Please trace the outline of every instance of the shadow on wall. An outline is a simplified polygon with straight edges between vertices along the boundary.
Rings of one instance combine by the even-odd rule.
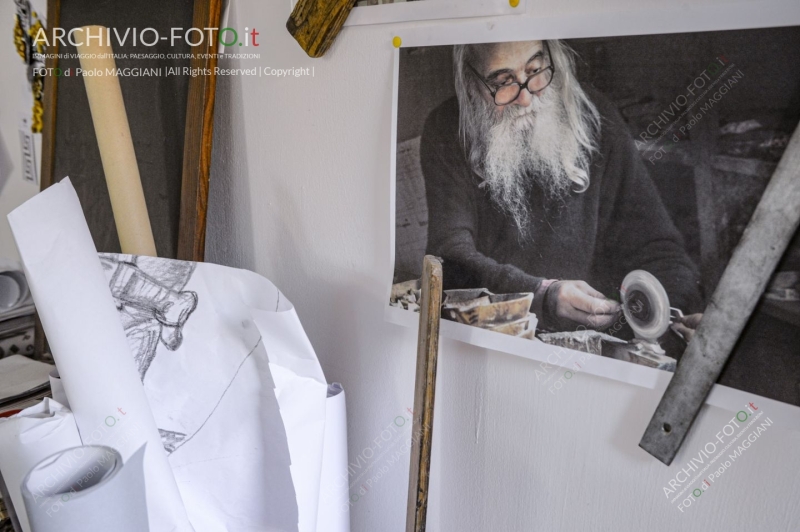
[[[218,76],[215,105],[212,162],[210,175],[205,261],[252,270],[255,266],[251,200],[248,183],[249,176],[247,136],[234,130],[234,124],[242,124],[245,120],[242,85],[243,76]],[[223,68],[237,68],[241,67],[239,58],[221,60],[219,66]],[[235,1],[230,7],[229,19],[232,26],[237,20]]]

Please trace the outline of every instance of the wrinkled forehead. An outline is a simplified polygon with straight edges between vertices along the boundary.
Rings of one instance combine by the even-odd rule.
[[[472,51],[475,57],[476,67],[485,73],[506,69],[514,71],[520,70],[524,70],[526,64],[535,54],[542,50],[543,46],[542,41],[519,41],[515,42],[480,44],[472,45]]]

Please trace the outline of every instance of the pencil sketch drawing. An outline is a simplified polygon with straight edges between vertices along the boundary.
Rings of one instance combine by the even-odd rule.
[[[187,435],[183,433],[161,429],[159,428],[158,430],[164,447],[168,454],[170,454],[175,451],[178,447],[186,441]]]
[[[245,360],[257,349],[264,349],[260,331],[253,321],[250,298],[239,290],[243,287],[229,277],[219,275],[219,266],[152,257],[101,253],[99,257],[134,360],[166,452],[172,455],[198,434],[212,417]],[[270,300],[265,304],[267,308],[273,306]]]
[[[156,355],[159,344],[171,351],[178,350],[183,340],[182,329],[199,302],[197,293],[182,290],[192,277],[196,264],[191,262],[162,260],[150,257],[127,255],[100,254],[100,258],[109,280],[109,286],[115,301],[142,380]]]

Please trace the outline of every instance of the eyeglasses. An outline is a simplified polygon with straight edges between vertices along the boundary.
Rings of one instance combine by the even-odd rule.
[[[550,84],[554,76],[555,69],[552,63],[549,47],[545,40],[544,44],[547,51],[547,58],[550,64],[546,67],[539,70],[530,76],[522,83],[516,81],[511,83],[499,86],[493,88],[475,68],[471,64],[467,63],[467,65],[487,89],[493,98],[495,105],[500,106],[506,105],[516,100],[521,92],[523,87],[527,89],[532,95],[542,91]]]

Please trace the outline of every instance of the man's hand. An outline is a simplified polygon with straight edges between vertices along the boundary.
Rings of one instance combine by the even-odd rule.
[[[680,317],[675,319],[671,327],[674,332],[678,333],[685,339],[687,343],[690,342],[703,316],[702,312]]]
[[[571,281],[556,281],[547,288],[546,297],[546,309],[555,320],[563,323],[566,320],[597,329],[604,329],[611,325],[615,317],[621,310],[619,303],[609,299],[583,281],[569,280]]]

